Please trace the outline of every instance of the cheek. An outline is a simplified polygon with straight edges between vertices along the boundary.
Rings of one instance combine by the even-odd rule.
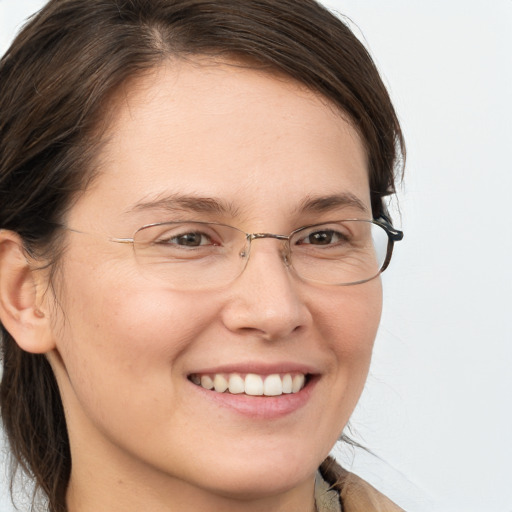
[[[150,290],[143,290],[139,287],[132,289],[126,288],[119,293],[106,293],[101,296],[99,290],[93,290],[92,294],[82,292],[78,301],[65,312],[68,328],[68,340],[73,342],[69,348],[75,351],[79,350],[89,353],[91,359],[100,360],[102,365],[112,362],[121,367],[130,366],[132,362],[137,361],[137,365],[133,365],[132,370],[143,372],[149,369],[147,365],[155,365],[155,359],[163,364],[176,359],[196,332],[206,323],[209,316],[205,307],[197,308],[198,301],[191,298]]]
[[[335,291],[339,297],[331,297],[323,311],[318,323],[322,339],[329,340],[328,348],[332,355],[332,377],[333,401],[338,403],[337,411],[347,420],[359,398],[364,386],[368,372],[375,338],[378,330],[382,307],[382,294],[381,283],[378,278],[367,283]]]
[[[103,274],[90,273],[76,293],[67,283],[74,283],[70,266],[59,295],[62,311],[59,322],[62,326],[57,331],[57,347],[61,357],[64,372],[60,380],[69,387],[78,402],[92,416],[104,415],[114,408],[121,418],[128,411],[127,406],[144,411],[157,402],[171,403],[172,381],[181,377],[180,368],[181,355],[189,345],[215,318],[214,303],[202,303],[200,297],[158,289],[149,283],[124,271],[122,280],[114,268]],[[162,390],[161,397],[157,390]]]
[[[367,283],[360,285],[347,287],[333,291],[337,296],[327,297],[319,325],[324,338],[333,340],[331,348],[337,353],[339,362],[369,361],[380,320],[382,308],[382,289],[380,279],[375,279]]]
[[[341,288],[333,287],[323,289],[309,304],[315,320],[315,328],[320,342],[328,355],[326,359],[329,363],[322,386],[322,402],[311,428],[320,434],[314,438],[316,452],[327,455],[347,424],[363,390],[369,368],[374,342],[380,319],[382,303],[382,293],[380,280],[376,279],[361,285]]]

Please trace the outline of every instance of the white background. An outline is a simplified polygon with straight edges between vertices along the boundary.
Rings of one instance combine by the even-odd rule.
[[[408,162],[405,181],[399,193],[399,214],[394,216],[407,235],[397,247],[391,269],[384,274],[385,308],[368,384],[351,422],[360,440],[379,457],[345,451],[338,456],[409,511],[468,512],[512,512],[512,218],[511,213],[512,169],[512,0],[363,0],[331,0],[324,3],[348,16],[374,56],[394,99],[408,144]],[[39,0],[0,0],[0,52],[4,52],[23,19],[43,4]],[[10,512],[5,490],[0,493],[0,511]]]

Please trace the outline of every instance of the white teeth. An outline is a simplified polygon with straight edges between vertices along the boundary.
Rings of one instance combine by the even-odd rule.
[[[247,374],[245,381],[245,392],[247,395],[256,396],[263,395],[263,379],[259,375],[253,374]]]
[[[278,396],[283,394],[283,388],[281,379],[279,375],[270,375],[265,378],[263,386],[263,394],[267,396]]]
[[[229,378],[229,392],[233,394],[239,394],[244,393],[245,389],[245,385],[244,380],[239,374],[231,374]]]
[[[305,376],[302,374],[298,374],[293,377],[292,389],[292,393],[295,393],[302,389],[304,385],[305,381]]]
[[[222,393],[228,389],[228,382],[225,377],[221,374],[216,374],[213,381],[215,391],[218,392]]]
[[[287,374],[283,376],[282,383],[282,389],[283,393],[287,394],[292,393],[292,378],[290,374]]]
[[[244,394],[254,396],[279,396],[283,394],[297,393],[305,386],[305,374],[274,374],[263,376],[256,374],[247,374],[245,377],[239,373],[227,374],[203,374],[205,375],[194,374],[190,376],[190,380],[195,384],[200,386],[208,390],[213,390],[219,393],[223,393],[227,391],[232,394]]]
[[[201,384],[202,387],[209,390],[213,389],[214,386],[213,381],[208,375],[203,375],[200,380]]]

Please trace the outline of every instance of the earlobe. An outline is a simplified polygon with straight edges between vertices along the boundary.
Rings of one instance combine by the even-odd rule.
[[[26,256],[21,238],[16,233],[5,230],[0,230],[0,319],[3,325],[23,350],[33,353],[44,353],[52,350],[54,346],[50,320],[47,313],[42,305],[42,295],[39,290],[40,285],[36,276],[36,271],[31,268]]]

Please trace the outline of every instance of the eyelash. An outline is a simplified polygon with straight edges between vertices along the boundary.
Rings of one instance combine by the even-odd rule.
[[[185,239],[191,235],[201,237],[200,243],[197,245],[190,245],[191,247],[195,246],[212,245],[221,245],[218,243],[213,241],[213,237],[203,232],[195,231],[191,231],[178,234],[174,234],[171,236],[162,236],[157,239],[155,243],[164,245],[165,244],[171,244],[179,246],[187,246],[187,243],[180,243],[180,239]],[[208,244],[201,243],[205,237],[209,242]]]

